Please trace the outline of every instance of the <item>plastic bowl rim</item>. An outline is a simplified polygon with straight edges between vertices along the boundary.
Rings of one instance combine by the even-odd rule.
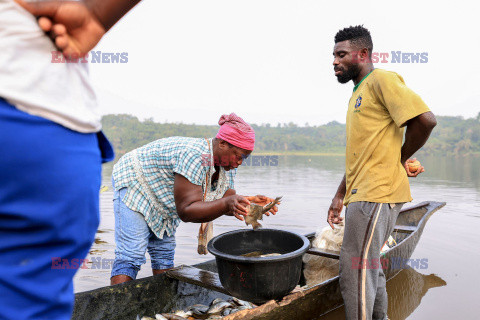
[[[286,260],[290,260],[298,257],[303,255],[310,247],[310,242],[306,236],[294,232],[280,229],[263,228],[258,230],[239,229],[226,232],[218,235],[211,239],[207,245],[208,251],[217,258],[238,262],[251,263],[265,263],[278,262]],[[261,232],[263,231],[278,231],[292,234],[297,236],[303,241],[303,245],[298,249],[294,251],[278,256],[266,257],[246,257],[234,255],[229,254],[221,252],[214,247],[214,243],[222,236],[238,233],[251,232]]]

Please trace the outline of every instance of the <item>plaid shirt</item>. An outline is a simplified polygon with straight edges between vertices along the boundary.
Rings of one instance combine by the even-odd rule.
[[[126,195],[122,201],[132,210],[143,214],[147,223],[156,236],[162,239],[165,231],[169,237],[173,235],[180,222],[176,209],[174,195],[174,181],[175,173],[182,175],[195,185],[201,185],[205,191],[205,182],[212,154],[206,139],[179,137],[170,137],[155,141],[136,149],[140,169],[143,174],[145,184],[142,184],[142,179],[137,179],[133,156],[133,151],[126,154],[114,165],[113,176],[116,191],[127,187]],[[230,189],[234,189],[234,178],[237,170],[231,170],[225,173]],[[150,200],[148,187],[156,199]],[[212,139],[209,143],[212,147]]]

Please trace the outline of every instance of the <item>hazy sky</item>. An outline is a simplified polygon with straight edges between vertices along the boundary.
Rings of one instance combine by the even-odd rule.
[[[332,63],[333,38],[337,31],[346,26],[362,24],[371,31],[375,53],[389,53],[388,63],[376,63],[375,67],[394,71],[402,75],[407,85],[420,95],[435,114],[474,117],[480,112],[480,92],[477,80],[480,69],[480,39],[477,26],[479,4],[474,1],[355,1],[252,0],[242,1],[219,0],[172,1],[144,0],[109,32],[95,50],[106,52],[128,52],[128,64],[90,64],[91,75],[104,113],[130,113],[142,119],[152,117],[156,121],[215,124],[221,114],[235,112],[251,123],[289,123],[317,125],[335,120],[344,123],[347,104],[354,84],[339,84],[334,75]],[[407,53],[428,53],[428,63],[392,63],[392,50]]]

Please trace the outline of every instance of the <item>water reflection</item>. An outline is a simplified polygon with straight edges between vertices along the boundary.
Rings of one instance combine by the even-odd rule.
[[[420,304],[423,298],[429,289],[445,286],[447,285],[446,281],[434,274],[424,275],[419,273],[413,269],[407,269],[399,273],[395,278],[388,282],[387,287],[388,292],[396,293],[389,295],[388,308],[388,316],[393,320],[403,320],[410,316],[413,312]]]
[[[393,319],[474,319],[480,312],[477,296],[480,279],[476,271],[480,261],[480,252],[478,248],[478,233],[480,223],[480,156],[463,158],[418,157],[427,170],[420,178],[410,180],[414,201],[411,205],[424,201],[446,201],[447,205],[429,220],[412,258],[428,258],[428,272],[439,275],[448,282],[448,286],[434,275],[424,276],[415,281],[411,271],[405,271],[387,283]],[[344,173],[345,158],[340,156],[279,156],[277,166],[242,166],[238,171],[236,181],[237,193],[246,195],[263,193],[269,195],[284,195],[284,200],[277,215],[263,218],[264,227],[288,230],[304,234],[321,229],[326,225],[326,214],[332,198]],[[102,183],[110,188],[100,195],[101,223],[88,259],[113,259],[115,246],[114,236],[113,193],[111,186],[112,163],[103,166]],[[201,256],[196,253],[197,245],[198,223],[181,223],[176,235],[177,242],[175,265],[190,265],[212,259],[212,255]],[[89,263],[89,268],[80,270],[75,278],[75,291],[80,292],[108,285],[111,268],[94,268]],[[230,217],[221,217],[215,221],[214,235],[241,228],[246,228],[245,223]],[[147,253],[147,262],[139,272],[139,278],[152,275]],[[432,290],[426,296],[427,289],[444,285],[441,290]],[[339,319],[343,319],[343,310],[337,310],[335,314]]]
[[[449,157],[427,156],[420,159],[426,170],[424,177],[429,179],[436,184],[452,185],[473,186],[477,189],[480,189],[480,156],[474,155],[475,156],[459,157]]]
[[[387,282],[388,304],[388,317],[392,320],[406,320],[420,304],[423,298],[430,289],[438,287],[446,286],[447,282],[435,274],[425,275],[421,274],[413,269],[405,269],[399,273],[396,277]],[[322,317],[318,318],[318,320],[341,320],[345,319],[344,310],[343,306],[335,310]]]
[[[480,190],[480,155],[470,155],[472,156],[460,157],[422,156],[418,158],[427,171],[421,175],[422,179],[427,179],[436,184],[461,184],[464,186],[468,184]],[[294,170],[307,168],[314,169],[336,173],[344,173],[345,158],[342,156],[296,156],[274,155],[279,160],[275,163],[267,162],[254,165],[251,161],[249,165],[242,165],[239,169],[239,173],[249,173],[253,172],[263,174],[266,179],[265,173],[271,174],[270,179],[274,179],[276,175],[281,173],[285,170]],[[111,175],[113,164],[109,163],[103,165],[102,180],[102,184],[107,186],[111,191]]]
[[[106,241],[104,241],[99,238],[95,238],[94,243],[99,245],[109,243]]]

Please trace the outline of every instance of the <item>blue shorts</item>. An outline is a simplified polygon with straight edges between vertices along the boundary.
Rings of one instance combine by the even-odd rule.
[[[112,277],[118,275],[126,275],[135,279],[142,265],[146,263],[145,254],[147,250],[150,256],[152,269],[160,270],[174,267],[174,256],[176,244],[175,235],[169,236],[164,234],[163,239],[159,239],[151,230],[148,226],[143,215],[128,208],[122,200],[128,188],[123,188],[114,192],[115,234],[116,247],[115,252],[115,259],[111,275]]]
[[[85,258],[93,241],[99,221],[99,191],[101,180],[101,162],[113,158],[113,150],[102,133],[83,134],[68,129],[49,120],[20,111],[0,98],[0,144],[1,148],[0,165],[0,319],[70,320],[74,299],[72,279],[78,268],[74,262]],[[59,268],[58,259],[62,261]],[[55,267],[53,261],[58,261]]]

